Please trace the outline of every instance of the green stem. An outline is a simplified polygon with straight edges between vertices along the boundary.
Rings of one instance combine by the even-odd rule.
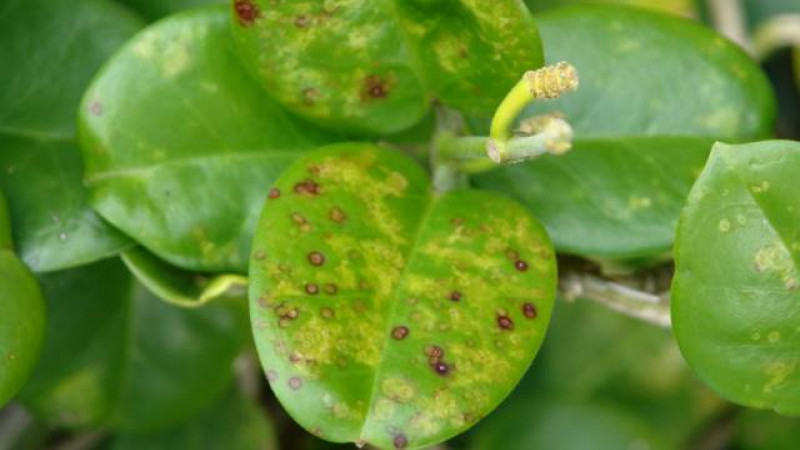
[[[557,64],[525,73],[520,81],[510,91],[497,109],[493,118],[490,131],[490,138],[500,142],[507,142],[513,135],[513,129],[514,121],[528,104],[540,99],[554,99],[567,92],[577,90],[579,83],[577,72],[574,67],[567,63],[561,62]]]

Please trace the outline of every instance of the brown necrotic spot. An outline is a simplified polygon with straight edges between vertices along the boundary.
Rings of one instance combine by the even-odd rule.
[[[297,212],[295,212],[290,215],[292,222],[298,225],[302,225],[306,223],[307,223],[307,221],[305,217],[301,214]]]
[[[537,317],[538,313],[536,307],[531,303],[524,303],[522,306],[522,311],[524,316],[529,319],[534,319]]]
[[[302,386],[302,379],[298,377],[294,376],[288,380],[288,384],[291,389],[293,390],[297,390],[301,388]]]
[[[462,299],[462,295],[461,292],[457,291],[452,291],[449,295],[448,299],[454,302],[458,302]]]
[[[365,79],[361,97],[363,101],[383,99],[387,97],[389,92],[387,81],[382,77],[378,75],[368,75]]]
[[[393,440],[393,444],[396,449],[403,449],[407,447],[408,443],[408,441],[405,435],[401,433],[399,433],[395,435]]]
[[[310,20],[308,16],[304,15],[299,15],[295,17],[294,23],[296,27],[301,28],[305,28],[309,26],[311,21]]]
[[[342,223],[346,218],[346,216],[342,210],[338,207],[333,207],[329,212],[329,219],[337,223]]]
[[[335,313],[333,309],[329,307],[324,307],[320,309],[320,315],[325,319],[332,319],[335,317]]]
[[[508,315],[505,311],[500,310],[497,314],[497,323],[499,327],[503,330],[511,330],[515,327],[513,321]]]
[[[392,337],[397,340],[402,340],[406,338],[408,336],[409,332],[409,328],[405,326],[397,326],[393,328],[392,333]]]
[[[430,358],[440,359],[444,357],[444,350],[440,347],[436,345],[428,345],[425,350],[425,354]]]
[[[296,183],[293,189],[296,194],[312,196],[319,194],[320,185],[311,179],[306,179]]]
[[[527,271],[528,267],[528,265],[526,261],[522,260],[516,260],[514,264],[515,267],[517,271],[523,272]]]
[[[326,283],[324,287],[324,292],[328,295],[336,295],[338,291],[338,288],[336,284],[332,283]]]
[[[309,253],[308,252],[307,258],[310,264],[314,266],[322,266],[325,262],[325,256],[321,253],[317,251],[313,251]]]
[[[260,12],[257,6],[250,0],[235,0],[234,7],[240,25],[245,26],[249,26],[253,24],[256,19],[260,17]]]
[[[266,373],[267,380],[270,382],[275,382],[278,378],[278,373],[274,370],[267,370]]]
[[[450,370],[450,367],[444,362],[440,361],[435,363],[431,364],[432,369],[439,375],[444,376],[448,374]]]
[[[270,190],[268,196],[269,199],[276,199],[280,197],[281,193],[279,189],[277,188],[273,188],[271,189]]]
[[[305,286],[305,292],[311,295],[315,295],[318,294],[319,290],[318,286],[316,284],[312,283],[307,283]]]

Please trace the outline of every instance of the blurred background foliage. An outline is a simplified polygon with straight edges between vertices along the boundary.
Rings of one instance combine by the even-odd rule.
[[[272,397],[254,358],[243,311],[227,303],[203,311],[175,310],[154,299],[133,281],[118,262],[103,262],[70,271],[40,276],[45,292],[59,292],[59,299],[72,297],[93,304],[81,311],[104,326],[94,330],[77,329],[57,311],[80,309],[80,301],[48,305],[53,312],[42,364],[16,401],[0,411],[0,449],[203,449],[320,449],[340,447],[314,438],[296,426]],[[558,302],[546,343],[525,378],[502,406],[465,434],[437,447],[443,449],[605,449],[792,450],[800,448],[800,420],[737,407],[720,399],[697,381],[687,369],[669,331],[618,314],[601,306],[582,300]],[[525,0],[533,13],[577,3],[624,3],[691,18],[726,33],[759,60],[773,83],[780,105],[777,136],[800,139],[800,0]],[[123,0],[129,9],[146,23],[183,9],[227,0]],[[197,379],[169,380],[169,365],[190,366]],[[99,289],[87,281],[89,273],[106,281]],[[84,86],[101,59],[76,82]],[[218,355],[210,364],[204,356]],[[224,338],[212,339],[213,332]]]

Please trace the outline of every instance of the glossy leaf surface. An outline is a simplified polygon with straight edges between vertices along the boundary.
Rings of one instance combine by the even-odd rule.
[[[228,387],[231,380],[231,364],[246,338],[246,323],[241,306],[220,303],[196,310],[186,310],[169,305],[152,296],[141,286],[134,283],[124,265],[115,259],[67,271],[46,275],[41,278],[47,300],[50,319],[44,353],[31,380],[21,394],[21,399],[36,415],[53,423],[70,426],[104,425],[113,429],[142,433],[175,425],[204,410]]]
[[[278,450],[276,436],[271,423],[257,405],[237,392],[229,392],[198,416],[175,428],[148,435],[121,435],[113,438],[107,450],[172,450],[176,449],[193,450],[213,449],[246,450]]]
[[[568,61],[576,67],[582,80],[579,91],[554,101],[537,103],[528,109],[527,115],[562,112],[575,130],[575,148],[564,157],[549,156],[515,166],[505,167],[477,179],[477,185],[506,192],[525,203],[548,227],[557,248],[571,253],[608,258],[627,258],[647,256],[668,251],[674,239],[674,227],[681,205],[709,150],[713,139],[746,140],[770,134],[774,112],[774,99],[765,76],[742,50],[710,31],[687,20],[625,7],[585,5],[554,10],[537,16],[549,62]]]
[[[154,294],[163,300],[174,305],[184,307],[197,307],[202,306],[209,302],[226,298],[231,298],[245,300],[247,293],[247,277],[233,274],[207,275],[186,271],[170,265],[140,247],[136,247],[122,253],[122,260],[139,281]]]
[[[280,195],[267,201],[254,245],[250,282],[251,320],[261,360],[275,393],[295,420],[318,436],[337,442],[368,442],[381,447],[417,447],[436,443],[463,431],[494,408],[508,394],[530,364],[543,339],[552,306],[555,287],[555,263],[551,243],[541,226],[520,206],[503,198],[467,189],[433,196],[427,176],[415,163],[391,151],[366,145],[346,144],[325,148],[295,163],[278,179],[275,188]]]
[[[9,0],[0,5],[0,54],[4,63],[0,75],[0,164],[0,185],[6,192],[12,213],[17,251],[24,262],[36,272],[58,270],[93,261],[115,253],[129,244],[128,239],[104,223],[89,207],[82,181],[82,165],[74,140],[75,116],[80,98],[92,75],[109,55],[141,26],[140,19],[116,3],[104,0],[71,1],[67,0]]]
[[[283,168],[298,156],[300,149],[312,147],[328,139],[309,125],[290,116],[264,94],[231,54],[228,21],[223,7],[181,13],[151,26],[135,37],[110,61],[94,81],[84,97],[80,115],[80,141],[86,167],[86,182],[91,190],[93,204],[103,216],[162,259],[185,269],[201,271],[246,271],[250,243],[259,208],[268,194],[268,187]]]
[[[44,336],[45,318],[44,304],[39,287],[34,277],[19,259],[13,254],[10,229],[10,222],[4,196],[0,190],[0,406],[4,405],[20,388],[27,379],[40,354]]]
[[[431,98],[440,98],[446,105],[480,114],[490,114],[524,71],[540,67],[542,52],[537,30],[524,4],[515,0],[484,2],[469,0],[417,1],[382,0],[378,1],[355,0],[283,2],[277,3],[266,0],[232,0],[232,23],[241,57],[251,68],[268,92],[293,111],[327,127],[374,134],[386,134],[407,128],[422,119],[428,109]]]
[[[716,144],[708,164],[692,191],[681,217],[676,246],[676,274],[672,292],[672,315],[675,334],[684,356],[698,376],[723,397],[746,406],[772,409],[788,415],[800,415],[798,324],[800,320],[800,198],[797,194],[797,175],[800,171],[800,143],[785,141],[770,141],[736,146]]]

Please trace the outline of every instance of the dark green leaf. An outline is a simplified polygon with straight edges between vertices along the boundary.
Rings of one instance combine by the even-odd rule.
[[[611,450],[644,448],[653,450],[670,448],[654,434],[653,430],[632,414],[610,405],[585,403],[551,402],[523,405],[516,409],[510,409],[503,411],[502,415],[492,416],[481,430],[470,448],[476,450],[491,450],[501,448],[507,450],[548,450],[552,449],[567,450]]]
[[[240,350],[245,338],[246,322],[241,305],[218,303],[195,311],[175,308],[153,297],[143,287],[132,283],[130,275],[119,260],[109,260],[73,270],[46,275],[42,279],[50,313],[50,321],[43,357],[31,380],[22,393],[21,400],[39,416],[58,424],[70,426],[103,425],[119,430],[140,432],[156,430],[180,423],[209,406],[229,385],[231,378],[231,362]]]
[[[439,97],[445,104],[479,114],[489,114],[524,72],[542,65],[542,52],[537,29],[523,4],[514,0],[497,0],[490,3],[460,0],[419,1],[382,0],[287,2],[275,3],[268,0],[232,0],[234,33],[242,57],[269,92],[290,109],[324,126],[383,135],[410,127],[425,115],[432,97]]]
[[[800,440],[800,419],[782,417],[770,412],[748,410],[743,412],[736,420],[736,448],[744,450],[795,450]]]
[[[160,18],[185,9],[189,9],[205,5],[218,4],[225,4],[229,0],[121,0],[123,3],[127,4],[147,18],[153,20]]]
[[[257,406],[237,392],[230,392],[203,413],[178,427],[155,434],[139,436],[133,435],[121,435],[113,439],[107,450],[172,450],[176,449],[191,450],[217,449],[236,450],[278,450],[275,433],[269,420]]]
[[[462,431],[493,409],[512,389],[529,365],[544,338],[555,291],[555,260],[549,239],[537,221],[512,201],[477,191],[466,190],[440,195],[431,194],[429,181],[419,166],[395,152],[356,143],[325,148],[293,164],[275,183],[282,196],[267,201],[254,244],[250,294],[253,329],[263,365],[275,393],[292,416],[308,430],[333,442],[368,442],[381,447],[416,447],[437,443]]]
[[[500,189],[525,202],[549,228],[557,248],[578,254],[608,258],[629,258],[666,252],[671,246],[673,225],[700,162],[706,157],[712,139],[744,140],[770,134],[774,112],[774,99],[765,75],[739,48],[705,28],[682,19],[622,6],[583,6],[553,10],[537,17],[550,62],[565,60],[576,66],[582,80],[579,91],[552,102],[538,103],[528,109],[528,114],[562,112],[575,129],[576,146],[565,158],[548,157],[499,170],[476,180],[479,186]]]
[[[708,164],[693,189],[681,217],[676,246],[676,272],[672,295],[672,314],[675,334],[684,356],[699,377],[722,396],[740,404],[760,408],[770,408],[785,414],[800,415],[800,374],[798,364],[800,360],[798,325],[800,321],[800,198],[797,194],[797,175],[800,171],[800,143],[786,141],[772,141],[736,146],[718,144],[713,151]]]
[[[92,75],[115,48],[136,31],[141,24],[139,19],[115,3],[103,0],[85,0],[78,2],[67,0],[9,0],[0,5],[0,53],[3,57],[3,69],[0,73],[0,167],[0,186],[8,193],[18,250],[22,259],[36,272],[57,270],[96,260],[116,252],[128,244],[128,240],[99,219],[86,203],[80,158],[73,142],[76,112],[79,100]]]
[[[27,379],[39,356],[44,338],[45,318],[44,306],[39,286],[31,273],[13,253],[11,246],[10,222],[3,194],[0,191],[0,407],[4,405],[19,389]]]
[[[47,272],[91,262],[116,253],[131,244],[128,238],[106,224],[88,205],[88,195],[82,184],[82,166],[78,149],[73,142],[34,139],[0,134],[0,185],[9,195],[17,248],[20,256],[27,265],[37,272]]]
[[[80,140],[86,166],[86,182],[91,190],[93,204],[103,216],[161,258],[179,267],[202,271],[246,271],[251,238],[259,210],[275,177],[306,148],[313,147],[329,138],[307,124],[289,116],[276,104],[265,96],[231,54],[228,20],[223,9],[214,8],[182,13],[155,24],[138,35],[116,55],[95,79],[84,98],[80,115]]]
[[[214,275],[212,276],[185,271],[170,265],[140,247],[136,247],[122,253],[122,258],[126,265],[141,283],[161,299],[178,306],[187,307],[198,307],[212,301],[224,298],[232,298],[244,300],[246,296],[247,280],[244,276],[233,274]]]

